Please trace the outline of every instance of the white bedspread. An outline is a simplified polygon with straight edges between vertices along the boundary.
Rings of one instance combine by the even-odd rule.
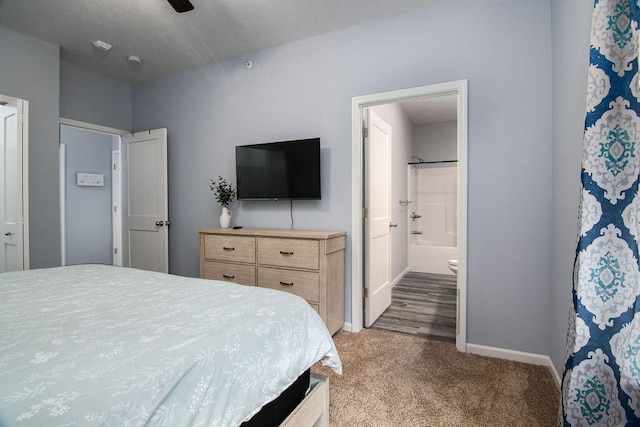
[[[83,265],[0,274],[0,426],[139,426],[237,426],[274,398],[319,359],[340,373],[341,363],[331,337],[319,316],[301,298],[282,292],[215,281],[187,278],[126,268],[97,265]]]

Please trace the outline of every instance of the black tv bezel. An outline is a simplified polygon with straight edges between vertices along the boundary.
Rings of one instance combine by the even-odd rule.
[[[289,200],[293,201],[298,200],[307,200],[312,201],[317,200],[321,200],[322,192],[321,155],[321,141],[320,137],[314,137],[310,138],[305,138],[261,143],[241,145],[235,146],[235,163],[236,185],[237,193],[236,197],[238,201],[268,201]],[[308,197],[241,197],[238,184],[238,175],[237,152],[238,148],[264,147],[267,146],[276,146],[281,144],[294,143],[305,143],[314,142],[317,141],[318,149],[318,197]]]

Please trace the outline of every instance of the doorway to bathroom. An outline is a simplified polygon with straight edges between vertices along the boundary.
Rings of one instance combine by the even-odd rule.
[[[427,99],[420,102],[439,102],[438,114],[415,113],[402,104],[411,118],[412,127],[411,158],[407,165],[407,198],[403,200],[408,216],[406,231],[408,235],[406,257],[399,260],[405,267],[391,292],[391,304],[371,327],[377,329],[398,332],[451,342],[455,341],[456,334],[457,254],[457,168],[455,96],[449,95],[436,100]],[[412,101],[412,105],[419,101]]]
[[[352,270],[352,317],[351,330],[356,332],[362,329],[366,298],[370,298],[372,293],[367,287],[369,278],[365,269],[369,255],[366,248],[368,211],[365,196],[368,183],[367,159],[364,155],[367,140],[363,129],[364,119],[370,110],[391,122],[392,129],[390,218],[389,222],[391,255],[390,278],[394,289],[401,287],[401,278],[416,274],[430,274],[447,278],[454,285],[448,291],[458,351],[466,351],[466,219],[467,81],[453,82],[357,97],[353,99],[352,187],[354,195],[352,202],[353,211],[352,226],[353,237]],[[424,124],[414,125],[415,119],[411,119],[412,110],[424,115],[435,115],[444,108],[443,100],[453,105],[449,118],[428,126]],[[415,255],[422,264],[409,259],[412,244],[416,246],[449,248],[430,258],[430,262],[436,265],[435,269],[423,263],[425,255]],[[436,134],[446,134],[448,129],[453,129],[453,144],[426,144],[427,153],[412,142],[422,139],[420,135],[431,134],[431,140],[445,140]],[[421,174],[432,185],[418,189]],[[448,194],[437,194],[447,187],[456,189]],[[419,193],[432,193],[430,199],[423,195],[421,202]],[[435,227],[437,222],[443,223],[443,229]],[[457,260],[456,270],[449,269]],[[411,143],[402,143],[403,139],[410,139]],[[434,240],[434,235],[443,242]]]

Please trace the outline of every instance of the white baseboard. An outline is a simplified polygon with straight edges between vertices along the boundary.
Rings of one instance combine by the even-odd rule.
[[[391,283],[391,288],[395,287],[398,282],[410,271],[409,267],[407,266],[400,274],[395,277]]]
[[[353,332],[352,327],[352,323],[348,322],[345,322],[343,326],[343,330],[349,332]]]
[[[514,361],[538,365],[546,366],[550,371],[556,381],[557,386],[560,387],[560,377],[549,356],[518,351],[467,343],[466,348],[468,353]]]
[[[551,371],[556,381],[556,383],[559,389],[561,386],[561,377],[558,372],[551,360],[549,358],[549,363],[548,367]]]

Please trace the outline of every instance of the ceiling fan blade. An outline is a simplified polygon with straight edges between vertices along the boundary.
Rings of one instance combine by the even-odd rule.
[[[177,13],[182,13],[190,11],[194,9],[194,7],[190,1],[188,0],[167,0]]]

